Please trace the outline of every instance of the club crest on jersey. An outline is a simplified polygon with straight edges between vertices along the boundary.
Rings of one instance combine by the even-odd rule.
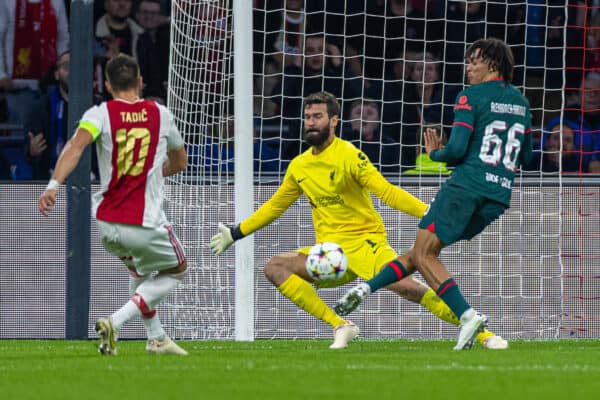
[[[468,103],[468,97],[465,95],[459,96],[458,103],[454,105],[454,110],[465,110],[470,111],[472,110],[472,106]]]
[[[361,161],[358,164],[358,168],[362,168],[366,167],[368,163],[368,159],[366,155],[361,151],[358,153],[358,157]]]

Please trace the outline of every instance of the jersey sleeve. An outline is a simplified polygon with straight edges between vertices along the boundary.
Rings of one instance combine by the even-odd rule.
[[[282,183],[273,196],[249,217],[240,224],[240,229],[243,235],[248,235],[262,228],[278,218],[301,196],[302,190],[296,182],[291,171],[293,168],[293,164],[291,164],[286,174]]]
[[[532,132],[531,126],[532,116],[530,110],[529,102],[525,98],[527,107],[525,130],[525,135],[519,156],[520,166],[528,165],[531,161],[533,157]]]
[[[356,161],[351,161],[350,169],[352,174],[359,183],[389,206],[410,215],[421,218],[427,208],[426,204],[406,191],[388,182],[375,167],[364,153],[360,152]]]
[[[158,105],[161,111],[161,130],[166,130],[167,146],[167,150],[169,151],[178,149],[184,146],[184,141],[181,134],[174,121],[174,118],[171,112],[165,107],[161,105]]]
[[[96,141],[98,137],[99,137],[103,127],[103,119],[102,107],[105,107],[105,103],[100,104],[102,105],[94,106],[87,110],[83,115],[78,125],[78,128],[84,129],[90,133],[92,137],[92,141]]]
[[[454,120],[452,130],[448,142],[442,149],[431,151],[430,157],[433,161],[444,162],[448,162],[461,159],[467,151],[471,135],[474,130],[475,117],[474,102],[475,99],[470,98],[469,90],[465,89],[457,95],[454,106]]]
[[[475,103],[476,99],[474,99],[471,91],[467,88],[459,93],[456,98],[453,108],[454,114],[454,121],[453,125],[464,125],[473,129],[475,122]]]
[[[466,153],[468,148],[470,137],[473,131],[467,127],[456,123],[451,130],[450,138],[446,144],[440,149],[431,151],[430,156],[431,160],[439,162],[450,162],[456,160],[460,160]]]

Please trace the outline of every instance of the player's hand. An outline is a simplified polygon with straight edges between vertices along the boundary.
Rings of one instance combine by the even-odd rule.
[[[39,210],[42,215],[47,216],[51,209],[54,205],[56,201],[56,197],[57,191],[56,189],[48,189],[43,192],[38,199],[38,206]]]
[[[210,246],[211,250],[215,255],[219,255],[229,248],[234,242],[231,231],[231,228],[227,226],[222,223],[218,223],[218,228],[219,232],[213,236],[210,240]]]
[[[42,133],[35,135],[31,132],[28,132],[29,141],[29,153],[31,157],[36,157],[42,154],[47,148],[47,144]]]
[[[426,128],[424,133],[425,143],[425,148],[428,155],[434,150],[438,150],[438,149],[442,148],[442,140],[440,135],[435,128]]]

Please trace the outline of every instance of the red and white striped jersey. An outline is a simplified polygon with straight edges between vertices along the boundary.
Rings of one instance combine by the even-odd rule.
[[[139,100],[132,103],[122,100],[112,100],[91,108],[85,112],[78,126],[89,131],[96,144],[101,183],[101,190],[93,195],[93,212],[96,218],[103,221],[152,227],[156,227],[166,222],[166,218],[162,210],[163,192],[163,182],[162,167],[167,157],[167,151],[181,148],[184,143],[171,114],[167,108],[150,100]]]

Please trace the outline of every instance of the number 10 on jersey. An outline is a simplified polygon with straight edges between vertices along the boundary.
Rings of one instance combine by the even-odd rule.
[[[150,131],[146,128],[141,128],[137,127],[129,130],[123,128],[116,131],[117,155],[117,170],[118,174],[117,179],[125,175],[138,176],[143,172],[146,159],[148,155],[151,136]],[[140,139],[140,145],[136,148],[136,142]],[[136,159],[135,164],[133,159]]]

